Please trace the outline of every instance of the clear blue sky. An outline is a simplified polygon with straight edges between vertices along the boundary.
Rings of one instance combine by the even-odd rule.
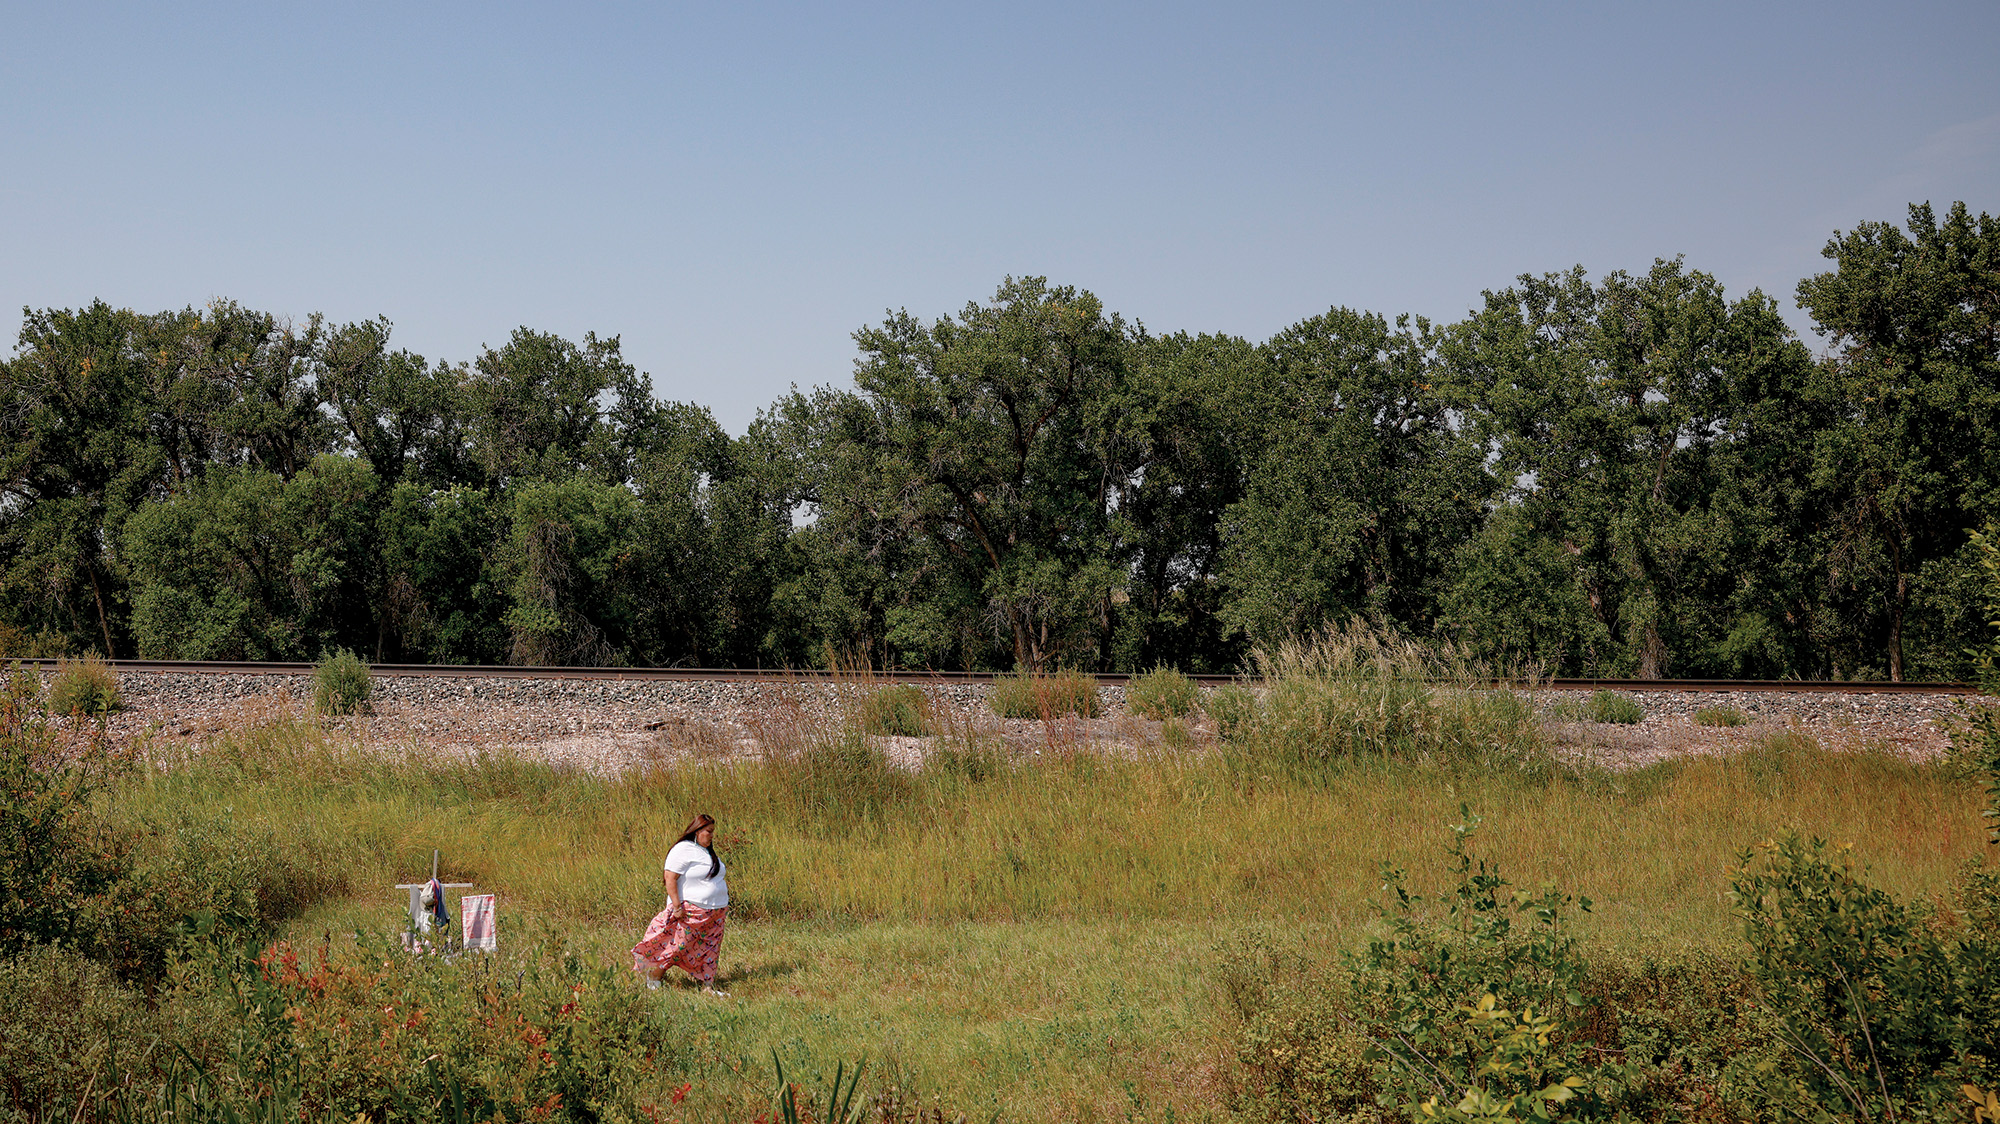
[[[661,397],[705,403],[733,433],[787,388],[849,379],[853,330],[896,306],[929,317],[985,297],[1011,272],[1082,286],[1155,331],[1222,331],[1259,339],[1334,304],[1455,319],[1522,271],[1639,269],[1678,253],[1737,293],[1759,285],[1793,311],[1791,292],[1834,230],[1903,216],[1911,200],[2000,212],[2000,3],[1224,4],[595,5],[437,4],[52,5],[6,1],[0,8],[0,300],[10,344],[17,309],[105,301],[150,312],[226,297],[282,315],[393,319],[396,344],[434,358],[469,359],[519,324],[572,336],[618,333]]]

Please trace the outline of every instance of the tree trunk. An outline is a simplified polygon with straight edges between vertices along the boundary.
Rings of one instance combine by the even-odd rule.
[[[85,569],[91,585],[102,636],[104,643],[104,658],[108,660],[117,658],[112,642],[104,596],[97,576],[95,563],[86,562]]]
[[[1656,623],[1648,622],[1642,639],[1637,677],[1641,679],[1653,680],[1662,678],[1667,660],[1667,652],[1666,647],[1658,632]]]
[[[1896,589],[1890,605],[1890,628],[1888,644],[1889,672],[1891,682],[1902,682],[1904,678],[1904,656],[1902,638],[1904,619],[1909,589],[1909,579],[1907,574],[1899,572],[1897,576]]]

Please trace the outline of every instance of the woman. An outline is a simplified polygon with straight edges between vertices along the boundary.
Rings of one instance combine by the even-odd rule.
[[[708,995],[727,996],[715,983],[719,949],[725,925],[728,897],[725,866],[712,849],[715,819],[700,813],[672,847],[664,863],[663,880],[668,906],[652,919],[641,942],[633,948],[634,969],[646,979],[648,988],[657,988],[669,967],[681,967]]]

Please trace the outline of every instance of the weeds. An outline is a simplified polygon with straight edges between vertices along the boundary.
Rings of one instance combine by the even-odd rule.
[[[325,656],[315,665],[313,677],[315,707],[324,715],[349,715],[366,708],[374,689],[369,667],[349,650],[341,648]]]
[[[57,714],[91,717],[101,717],[122,709],[123,702],[117,673],[95,656],[86,656],[81,659],[61,661],[48,694],[49,707]]]
[[[1218,737],[1227,742],[1234,742],[1248,735],[1255,727],[1259,715],[1260,707],[1257,697],[1249,688],[1234,683],[1216,689],[1209,697],[1206,709],[1216,725]]]
[[[1309,644],[1289,644],[1255,656],[1268,686],[1252,721],[1244,722],[1240,696],[1222,705],[1231,712],[1225,736],[1240,757],[1313,772],[1339,762],[1406,760],[1545,775],[1554,764],[1527,700],[1512,691],[1491,689],[1487,669],[1357,625],[1328,631]]]
[[[1200,691],[1193,681],[1179,671],[1162,666],[1129,680],[1125,690],[1126,708],[1134,714],[1157,720],[1187,717],[1200,708]]]
[[[863,730],[869,734],[879,736],[919,737],[927,736],[931,729],[930,706],[922,688],[911,684],[897,684],[873,690],[864,696],[859,709],[859,717]]]
[[[1096,677],[1078,671],[1065,670],[1047,674],[1023,671],[1010,676],[999,676],[992,681],[988,703],[994,713],[1004,718],[1045,720],[1069,716],[1096,717],[1101,709]]]
[[[1698,709],[1693,716],[1693,722],[1697,725],[1707,727],[1734,728],[1748,724],[1748,718],[1738,709],[1728,706],[1713,706]]]
[[[1585,708],[1585,714],[1589,721],[1604,724],[1635,725],[1644,720],[1644,710],[1637,701],[1621,693],[1605,690],[1600,690],[1592,694]]]

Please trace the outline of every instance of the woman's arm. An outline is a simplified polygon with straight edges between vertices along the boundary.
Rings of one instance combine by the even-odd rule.
[[[668,869],[663,871],[663,885],[666,891],[669,908],[680,904],[679,891],[679,886],[681,875],[677,872]]]

